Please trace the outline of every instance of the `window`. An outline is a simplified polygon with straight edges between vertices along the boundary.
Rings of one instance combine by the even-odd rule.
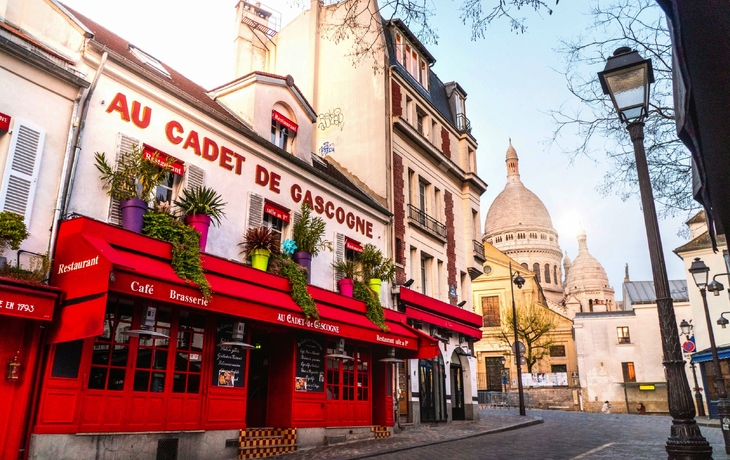
[[[506,240],[509,241],[514,239],[514,234],[507,234],[505,237]]]
[[[617,331],[618,341],[619,344],[631,344],[629,332],[629,327],[617,327]]]
[[[271,131],[271,136],[270,140],[273,144],[282,149],[288,151],[289,130],[280,123],[272,118]]]
[[[412,124],[413,120],[413,100],[408,96],[406,96],[406,120],[410,123]]]
[[[128,336],[122,335],[123,331],[131,329],[133,313],[133,301],[110,299],[107,307],[104,325],[104,332],[95,339],[90,373],[87,388],[97,390],[105,390],[122,391],[124,387],[130,345]]]
[[[534,262],[532,271],[535,273],[535,278],[538,283],[541,282],[540,275],[540,267],[538,263],[535,263]]]
[[[523,262],[524,263],[520,264],[522,268],[523,267],[525,270],[529,270],[528,264]]]
[[[130,44],[129,47],[130,52],[139,60],[145,64],[153,68],[157,71],[161,73],[168,78],[170,78],[169,72],[165,69],[160,61]]]
[[[474,151],[470,148],[468,148],[467,156],[468,166],[468,171],[471,172],[476,172],[476,156]]]
[[[545,264],[544,269],[545,267],[545,282],[546,284],[550,284],[551,283],[551,279],[550,268],[549,264]]]
[[[503,241],[502,236],[498,236],[495,238],[495,242],[497,243],[501,243]]]
[[[427,200],[426,193],[427,184],[419,180],[418,186],[418,190],[419,194],[418,199],[418,206],[420,210],[424,213],[426,213]]]
[[[422,255],[420,263],[421,273],[421,289],[423,294],[427,294],[427,284],[428,280],[427,271],[427,259],[424,255],[423,257]]]
[[[54,377],[77,378],[80,366],[84,340],[77,340],[75,341],[58,343],[56,346],[51,376]]]
[[[424,88],[428,89],[428,66],[426,62],[422,59],[420,61],[420,71],[418,76],[418,80],[419,82]]]
[[[168,365],[168,357],[170,349],[169,339],[156,339],[154,338],[144,339],[140,337],[135,366],[133,390],[137,392],[163,392],[165,388],[165,384]],[[159,308],[156,313],[154,331],[168,335],[170,334],[171,320],[172,313],[170,309],[164,308]]]
[[[517,239],[525,239],[525,234],[524,232],[521,232],[517,233]]]
[[[560,280],[558,276],[557,265],[554,265],[553,268],[553,277],[554,281],[556,284],[560,284]]]
[[[435,297],[440,298],[444,298],[443,291],[443,287],[444,285],[442,277],[444,272],[443,271],[443,261],[438,260],[437,263],[436,283],[437,283]]]
[[[426,134],[424,130],[424,124],[426,121],[426,114],[418,108],[416,110],[417,131],[422,135],[425,136]]]
[[[163,202],[172,203],[174,198],[175,175],[171,172],[167,172],[164,180],[161,184],[156,187],[155,194],[155,200],[162,203]]]
[[[396,49],[396,58],[398,62],[402,65],[404,64],[404,50],[403,39],[401,35],[397,33],[395,33]]]
[[[547,239],[546,235],[541,233],[540,235],[540,239],[545,240]]]
[[[633,362],[623,362],[622,365],[623,376],[624,382],[636,382],[636,376],[634,364]]]
[[[181,311],[179,318],[179,326],[177,334],[177,342],[172,391],[176,393],[199,393],[201,377],[205,319],[205,315]]]
[[[431,124],[430,137],[431,142],[433,145],[437,145],[439,140],[438,131],[438,126],[437,122],[432,120]]]
[[[567,373],[567,365],[563,364],[564,365],[551,365],[551,373]]]
[[[369,393],[370,381],[369,364],[370,358],[365,348],[356,348],[351,345],[345,345],[345,354],[353,357],[353,360],[330,358],[327,359],[327,382],[326,391],[328,400],[361,401],[369,401]],[[332,354],[336,352],[336,343],[329,343],[327,347],[327,354]]]
[[[550,358],[551,357],[565,357],[566,355],[566,349],[564,345],[557,345],[555,346],[550,346],[549,351]]]
[[[279,246],[282,241],[282,235],[284,230],[285,222],[281,219],[274,216],[268,213],[263,213],[263,221],[262,225],[271,229],[277,235]]]
[[[500,313],[499,296],[489,296],[487,297],[482,297],[481,301],[482,307],[482,323],[483,327],[497,327],[501,325],[500,318]]]
[[[532,232],[529,234],[529,238],[532,239],[537,239],[537,233]]]

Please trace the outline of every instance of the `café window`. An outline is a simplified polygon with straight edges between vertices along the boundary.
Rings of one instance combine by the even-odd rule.
[[[345,354],[350,356],[354,359],[327,358],[327,365],[326,396],[328,400],[355,401],[368,401],[370,397],[370,356],[366,349],[349,345],[345,345]],[[336,345],[334,342],[327,345],[327,354],[336,353]]]
[[[354,261],[363,250],[361,243],[353,239],[346,237],[345,240],[345,260]]]
[[[272,110],[271,133],[270,141],[278,147],[289,152],[293,151],[292,147],[293,139],[296,134],[298,129],[298,125],[281,111]]]
[[[184,176],[185,168],[183,162],[147,144],[143,144],[143,157],[158,164],[160,168],[168,166],[169,170],[165,175],[164,181],[155,188],[153,199],[157,202],[163,202],[172,203],[177,197]]]
[[[130,338],[121,332],[131,329],[134,307],[133,302],[121,299],[110,299],[107,305],[103,333],[95,339],[88,385],[88,389],[122,391],[124,387],[127,374],[128,359],[130,354]]]
[[[283,240],[283,235],[290,220],[290,210],[286,208],[268,200],[264,200],[263,218],[262,225],[271,229],[277,236],[280,245]]]

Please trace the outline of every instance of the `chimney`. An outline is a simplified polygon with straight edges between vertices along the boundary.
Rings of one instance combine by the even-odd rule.
[[[259,2],[252,2],[241,0],[236,7],[236,25],[237,35],[235,41],[235,72],[234,79],[255,71],[267,71],[267,48],[272,46],[271,39],[277,33],[280,26],[281,14]]]

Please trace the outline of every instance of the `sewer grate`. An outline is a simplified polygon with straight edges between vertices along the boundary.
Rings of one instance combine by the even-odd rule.
[[[158,444],[157,451],[156,460],[177,460],[178,456],[178,448],[179,438],[170,438],[168,439],[162,439],[158,440]]]

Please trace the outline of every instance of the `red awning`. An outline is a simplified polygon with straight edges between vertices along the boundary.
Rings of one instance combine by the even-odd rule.
[[[296,134],[298,130],[298,125],[294,122],[286,117],[276,110],[272,110],[272,119],[280,124],[292,132],[292,133]]]
[[[481,329],[482,322],[482,318],[474,313],[449,304],[401,286],[400,289],[400,299],[406,306],[406,317],[421,321],[473,337],[478,340],[482,338],[482,333]]]
[[[186,283],[175,274],[170,264],[170,244],[129,232],[85,218],[78,218],[62,223],[59,233],[58,251],[52,281],[66,292],[66,300],[51,338],[52,343],[96,336],[102,333],[107,295],[110,291],[154,299],[159,301],[312,331],[355,340],[390,346],[426,355],[430,354],[435,340],[423,336],[403,323],[404,319],[394,314],[386,315],[387,333],[365,318],[365,306],[360,302],[313,286],[309,288],[320,313],[320,321],[306,320],[299,307],[290,296],[288,279],[208,255],[203,255],[203,264],[214,294],[210,301],[206,301],[196,287]]]
[[[268,214],[285,222],[290,223],[290,210],[271,201],[265,199],[264,208],[264,213]]]
[[[170,171],[175,174],[180,176],[184,176],[184,162],[153,147],[147,144],[143,144],[143,157],[148,160],[156,162],[161,167],[165,167],[168,161],[171,161],[170,166]]]
[[[61,292],[57,289],[46,286],[34,286],[11,279],[7,278],[0,278],[0,315],[12,316],[29,319],[48,321],[52,320],[55,306]]]
[[[363,248],[360,242],[359,242],[348,237],[346,237],[345,240],[345,248],[356,252],[363,252]]]

